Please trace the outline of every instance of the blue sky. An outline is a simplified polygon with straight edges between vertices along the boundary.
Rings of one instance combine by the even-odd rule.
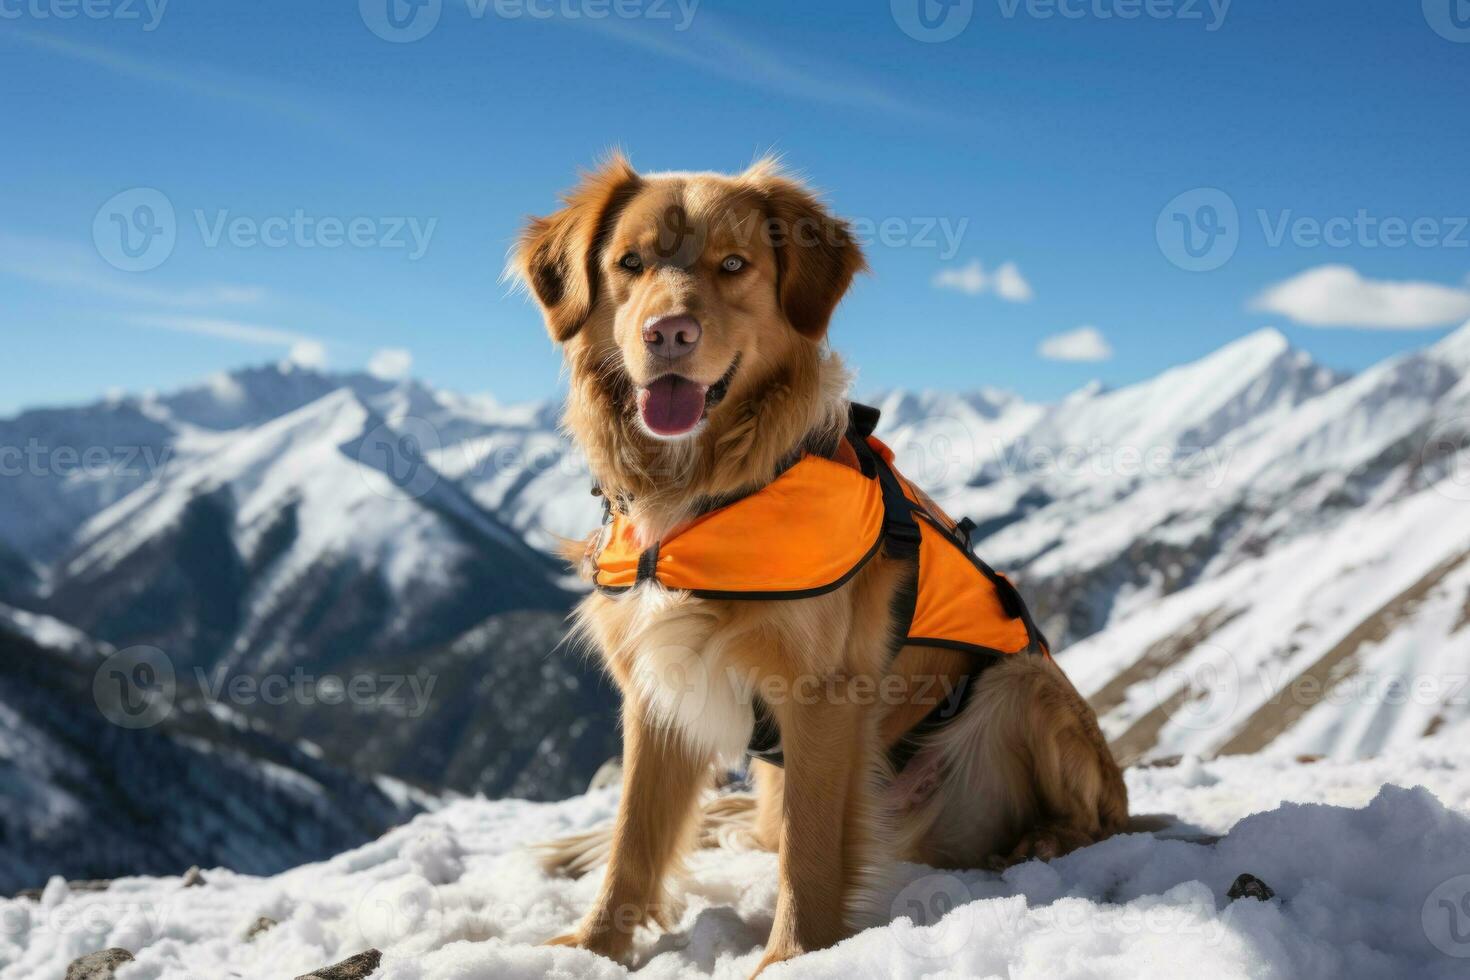
[[[1123,385],[1268,325],[1328,364],[1350,370],[1431,341],[1470,317],[1469,132],[1470,4],[1463,0],[1358,3],[1318,0],[926,0],[927,29],[914,0],[798,4],[744,0],[439,0],[396,10],[414,41],[399,41],[376,0],[0,0],[0,75],[5,91],[0,208],[0,322],[8,357],[0,410],[89,399],[110,388],[168,388],[230,367],[293,356],[337,368],[363,367],[382,349],[409,352],[415,373],[442,386],[515,400],[552,396],[560,384],[558,362],[532,306],[498,280],[522,216],[549,211],[578,168],[620,145],[641,169],[735,169],[774,149],[870,232],[872,269],[837,315],[832,341],[860,371],[860,387],[1007,388],[1049,400],[1094,378]]]

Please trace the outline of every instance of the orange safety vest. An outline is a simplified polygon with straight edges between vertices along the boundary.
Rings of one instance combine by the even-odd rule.
[[[597,550],[595,583],[602,592],[616,595],[646,582],[713,600],[795,600],[829,593],[851,580],[881,549],[888,557],[918,560],[918,576],[912,603],[901,603],[900,644],[950,648],[974,653],[981,658],[975,673],[1004,656],[1029,651],[1047,655],[1048,647],[1012,583],[973,554],[969,545],[970,521],[956,523],[893,466],[894,452],[871,433],[878,420],[877,410],[854,403],[847,435],[831,452],[804,450],[774,481],[757,491],[714,507],[655,544],[640,549],[630,520],[610,506]],[[779,763],[777,742],[773,719],[757,705],[758,726],[750,754]],[[959,705],[949,705],[949,717],[924,719],[909,740],[958,714]]]

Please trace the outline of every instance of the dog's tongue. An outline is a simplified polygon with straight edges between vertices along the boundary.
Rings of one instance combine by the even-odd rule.
[[[644,422],[653,433],[666,436],[681,435],[693,429],[700,421],[704,412],[707,387],[675,375],[668,375],[654,381],[639,392],[638,404]]]

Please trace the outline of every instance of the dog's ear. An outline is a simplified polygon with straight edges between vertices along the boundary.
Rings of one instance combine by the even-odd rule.
[[[834,216],[808,187],[782,172],[775,160],[765,159],[756,164],[742,176],[756,188],[765,203],[767,236],[775,251],[778,271],[778,298],[790,324],[807,338],[817,342],[825,336],[831,316],[857,273],[867,269],[867,262],[846,221]]]
[[[548,330],[554,341],[561,344],[571,339],[584,324],[598,298],[600,252],[617,215],[641,186],[641,179],[621,153],[615,153],[593,171],[583,174],[580,184],[563,198],[565,207],[546,218],[531,218],[521,235],[511,262],[512,272],[528,285],[542,309]]]

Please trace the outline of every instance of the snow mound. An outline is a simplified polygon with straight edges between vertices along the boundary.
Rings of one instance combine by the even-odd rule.
[[[891,915],[845,943],[771,970],[769,977],[900,978],[939,977],[1462,977],[1470,950],[1470,774],[1462,770],[1464,730],[1454,730],[1379,759],[1306,763],[1280,758],[1243,757],[1128,771],[1135,813],[1168,811],[1180,818],[1168,831],[1121,836],[1047,864],[1033,861],[1004,873],[942,872],[909,864],[896,869],[880,903]],[[597,876],[577,882],[544,877],[524,845],[610,819],[617,801],[610,790],[552,804],[467,799],[421,817],[362,848],[269,878],[206,870],[206,886],[184,891],[178,879],[126,878],[104,892],[74,891],[55,880],[40,901],[0,901],[0,978],[60,980],[70,960],[94,950],[120,946],[137,954],[117,980],[238,977],[277,980],[311,971],[373,946],[385,952],[376,980],[508,980],[545,977],[625,977],[627,969],[581,951],[531,945],[570,929],[595,895]],[[775,898],[773,855],[707,850],[692,857],[682,916],[669,934],[640,933],[635,966],[640,977],[746,977],[759,961]],[[1257,875],[1276,892],[1269,902],[1225,897],[1241,873]],[[262,916],[280,923],[249,939],[246,933]]]

